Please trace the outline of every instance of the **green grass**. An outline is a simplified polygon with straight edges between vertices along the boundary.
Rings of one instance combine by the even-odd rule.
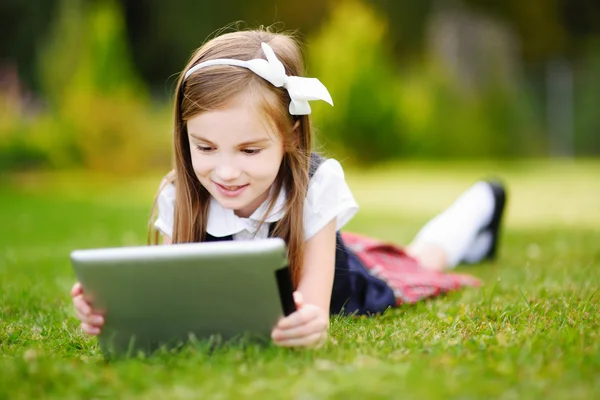
[[[600,398],[600,163],[591,161],[494,164],[432,164],[406,163],[372,171],[348,172],[348,178],[363,209],[347,229],[406,244],[424,221],[445,206],[480,175],[498,174],[511,185],[510,202],[499,259],[495,263],[460,269],[482,278],[485,285],[414,305],[391,310],[381,316],[369,318],[337,318],[332,321],[331,340],[323,349],[298,351],[271,347],[224,347],[210,353],[202,343],[175,354],[158,354],[149,358],[104,362],[94,339],[79,333],[68,294],[74,279],[68,256],[71,249],[144,243],[146,220],[159,175],[134,180],[79,174],[28,174],[0,179],[0,399],[53,398],[193,399],[200,398],[289,398],[300,399],[327,398],[503,398]]]

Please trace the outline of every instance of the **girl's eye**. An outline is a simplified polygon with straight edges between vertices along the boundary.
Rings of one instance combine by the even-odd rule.
[[[199,150],[202,152],[206,152],[207,153],[213,150],[213,148],[208,146],[206,146],[198,145],[197,148]]]
[[[261,151],[261,149],[243,149],[242,152],[248,155],[256,155],[260,153]]]

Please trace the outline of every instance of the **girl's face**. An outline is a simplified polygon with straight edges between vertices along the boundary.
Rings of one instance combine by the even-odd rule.
[[[187,120],[187,130],[189,139],[191,159],[195,173],[200,182],[224,208],[232,209],[239,217],[248,217],[268,198],[270,189],[277,176],[284,154],[284,147],[279,133],[275,131],[254,105],[242,98],[218,110],[201,113]]]

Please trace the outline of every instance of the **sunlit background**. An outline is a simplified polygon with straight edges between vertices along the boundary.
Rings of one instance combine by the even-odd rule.
[[[0,0],[0,25],[3,33],[0,43],[0,166],[2,170],[82,168],[123,173],[170,167],[171,97],[177,76],[194,49],[219,32],[275,24],[279,30],[295,30],[304,47],[309,75],[318,77],[330,88],[336,107],[315,106],[314,117],[320,149],[354,164],[374,164],[387,159],[499,159],[533,157],[594,157],[600,155],[600,3],[592,0],[469,1],[313,0],[294,1],[230,0],[217,2],[140,0]]]

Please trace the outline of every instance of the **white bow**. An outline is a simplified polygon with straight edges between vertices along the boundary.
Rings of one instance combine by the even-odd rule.
[[[244,61],[235,59],[219,59],[209,60],[198,64],[189,69],[185,75],[184,80],[196,71],[202,68],[215,65],[230,65],[237,66],[249,69],[264,79],[268,81],[276,87],[284,87],[288,92],[291,99],[289,110],[290,114],[295,115],[307,115],[311,113],[311,109],[308,101],[317,100],[323,100],[333,106],[333,101],[326,87],[316,78],[311,78],[292,76],[286,76],[284,66],[276,56],[273,50],[268,44],[263,42],[261,46],[267,60],[261,59],[253,59],[248,61]]]

